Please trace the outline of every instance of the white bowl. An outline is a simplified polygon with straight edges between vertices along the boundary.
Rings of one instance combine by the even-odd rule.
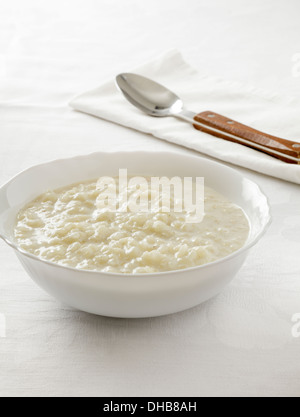
[[[233,278],[242,266],[251,247],[261,238],[270,222],[270,211],[267,199],[256,184],[234,170],[223,165],[199,157],[185,156],[177,153],[125,152],[97,153],[90,155],[55,161],[33,167],[19,174],[0,189],[0,235],[15,251],[23,267],[35,282],[48,293],[68,305],[87,312],[105,316],[129,318],[153,317],[178,312],[195,306],[218,294]],[[103,176],[117,176],[120,168],[128,168],[128,175],[140,175],[205,177],[205,184],[220,192],[242,208],[248,216],[251,227],[249,238],[245,246],[233,254],[210,264],[177,271],[150,274],[132,275],[86,271],[62,266],[42,260],[18,248],[13,239],[13,231],[16,215],[20,208],[48,189],[54,189],[78,182]]]

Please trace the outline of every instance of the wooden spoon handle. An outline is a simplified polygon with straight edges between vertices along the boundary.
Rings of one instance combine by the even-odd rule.
[[[226,140],[241,144],[255,149],[268,154],[281,160],[288,163],[300,164],[300,144],[284,139],[269,135],[225,117],[210,111],[206,111],[195,116],[194,120],[199,123],[206,126],[201,126],[196,124],[193,126],[197,129]],[[209,127],[215,129],[215,131],[210,130]],[[232,136],[225,135],[227,134]]]

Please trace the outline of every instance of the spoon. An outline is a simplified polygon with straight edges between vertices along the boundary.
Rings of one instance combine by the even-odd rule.
[[[167,117],[172,116],[186,121],[193,124],[194,128],[210,134],[219,138],[247,146],[268,154],[281,160],[288,163],[300,164],[300,144],[273,136],[264,133],[213,112],[207,111],[197,114],[185,109],[183,101],[174,93],[162,85],[152,80],[137,74],[129,73],[124,73],[116,76],[116,81],[117,85],[123,94],[130,103],[150,116],[159,117]]]

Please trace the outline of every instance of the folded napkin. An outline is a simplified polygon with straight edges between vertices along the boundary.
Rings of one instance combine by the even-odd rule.
[[[300,102],[297,98],[287,97],[282,97],[236,83],[226,81],[202,74],[187,64],[177,50],[172,50],[154,60],[131,71],[153,79],[169,88],[182,98],[185,104],[186,108],[197,113],[207,110],[213,111],[270,134],[300,142]],[[241,145],[226,141],[196,130],[190,124],[172,117],[164,118],[154,118],[143,113],[127,102],[115,85],[115,81],[111,80],[99,87],[75,97],[69,105],[75,109],[137,130],[151,134],[156,137],[200,152],[218,159],[275,177],[300,184],[300,165],[287,164],[269,156]]]

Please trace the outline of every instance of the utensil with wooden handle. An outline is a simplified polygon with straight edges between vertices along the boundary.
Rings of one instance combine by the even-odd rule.
[[[168,89],[152,80],[137,74],[127,73],[117,75],[116,80],[118,86],[129,102],[144,112],[152,116],[159,117],[166,117],[171,116],[179,118],[193,124],[194,128],[222,139],[244,145],[272,156],[284,162],[294,164],[300,164],[300,143],[276,137],[259,131],[228,118],[210,111],[206,111],[198,114],[185,110],[183,102],[178,96]]]

